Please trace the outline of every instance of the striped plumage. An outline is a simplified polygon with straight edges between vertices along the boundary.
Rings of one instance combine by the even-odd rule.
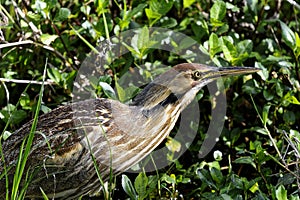
[[[115,175],[126,170],[138,162],[150,153],[167,137],[174,126],[181,112],[193,99],[198,91],[206,84],[219,77],[224,75],[248,73],[258,71],[253,68],[218,68],[197,64],[179,64],[158,77],[151,83],[134,99],[130,105],[123,104],[117,101],[108,99],[94,99],[83,101],[60,107],[39,117],[38,123],[31,151],[27,163],[26,171],[35,172],[34,176],[27,190],[27,197],[41,197],[40,186],[50,198],[72,199],[88,193],[98,191],[101,187],[91,155],[95,157],[103,181],[108,179],[111,168]],[[11,184],[15,166],[22,141],[29,133],[31,126],[31,121],[19,129],[2,144],[6,166],[13,168],[9,171],[9,183]],[[0,198],[5,192],[5,182],[4,177],[0,182]],[[0,162],[0,173],[3,173],[3,162]]]

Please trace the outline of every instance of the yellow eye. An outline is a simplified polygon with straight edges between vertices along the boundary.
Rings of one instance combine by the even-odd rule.
[[[200,79],[201,77],[201,72],[197,70],[197,72],[196,70],[193,74],[193,78],[196,79]]]

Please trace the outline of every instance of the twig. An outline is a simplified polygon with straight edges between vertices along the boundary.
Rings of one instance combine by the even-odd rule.
[[[259,113],[258,109],[256,105],[252,96],[251,94],[250,97],[253,103],[254,108],[256,111],[262,123],[264,128],[267,133],[268,137],[269,135],[269,139],[270,139],[272,144],[281,160],[283,161],[281,162],[285,165],[283,166],[286,166],[286,163],[278,148],[276,143],[272,136],[270,131],[268,129],[266,124],[263,119]]]
[[[287,1],[298,9],[300,10],[300,5],[298,4],[296,4],[298,3],[293,0],[287,0]]]
[[[298,148],[296,147],[297,143],[297,139],[295,136],[294,139],[296,140],[295,144],[292,140],[292,137],[290,140],[290,138],[284,129],[283,131],[285,138],[291,147],[293,148],[296,159],[295,168],[296,166],[296,171],[299,172],[299,165],[296,163],[299,163],[300,154]],[[300,192],[300,180],[298,177],[296,180],[297,182],[298,189]]]
[[[34,33],[39,35],[39,36],[41,35],[41,31],[30,21],[27,20],[26,16],[18,6],[16,2],[14,1],[12,1],[13,5],[14,6],[16,11],[26,23],[27,23]]]
[[[8,82],[19,83],[30,84],[34,84],[43,85],[41,84],[48,85],[54,85],[57,84],[53,81],[49,79],[44,82],[40,81],[28,80],[24,80],[12,79],[4,78],[0,78],[0,82]]]
[[[25,41],[13,42],[4,44],[0,44],[0,49],[10,47],[22,45],[29,44],[33,44],[41,47],[47,50],[51,51],[59,57],[63,62],[68,63],[68,62],[61,53],[54,49],[53,47],[39,43],[35,42],[31,40],[23,40]]]
[[[12,42],[4,44],[0,44],[0,49],[9,47],[21,45],[28,44],[33,44],[34,42],[30,40],[23,40],[25,41],[13,42]]]

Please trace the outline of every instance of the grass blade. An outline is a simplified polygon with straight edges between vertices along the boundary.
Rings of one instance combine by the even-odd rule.
[[[18,199],[19,188],[22,178],[26,164],[30,151],[35,133],[36,127],[37,127],[38,117],[42,100],[44,88],[44,84],[42,84],[41,87],[39,94],[39,98],[37,103],[37,107],[35,113],[34,119],[31,128],[30,132],[27,138],[28,139],[23,140],[21,147],[15,174],[14,176],[12,192],[11,197],[11,199]],[[46,61],[43,74],[43,82],[45,81],[47,64],[47,58]],[[26,142],[25,150],[24,148],[25,142]]]

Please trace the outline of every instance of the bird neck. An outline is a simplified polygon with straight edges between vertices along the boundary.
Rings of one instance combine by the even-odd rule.
[[[141,107],[143,110],[147,110],[149,111],[157,108],[158,107],[166,107],[169,105],[178,105],[179,102],[182,97],[182,95],[178,95],[173,93],[168,87],[161,85],[153,83],[151,83],[145,87],[140,94],[139,94],[134,98],[132,103],[129,105]]]

